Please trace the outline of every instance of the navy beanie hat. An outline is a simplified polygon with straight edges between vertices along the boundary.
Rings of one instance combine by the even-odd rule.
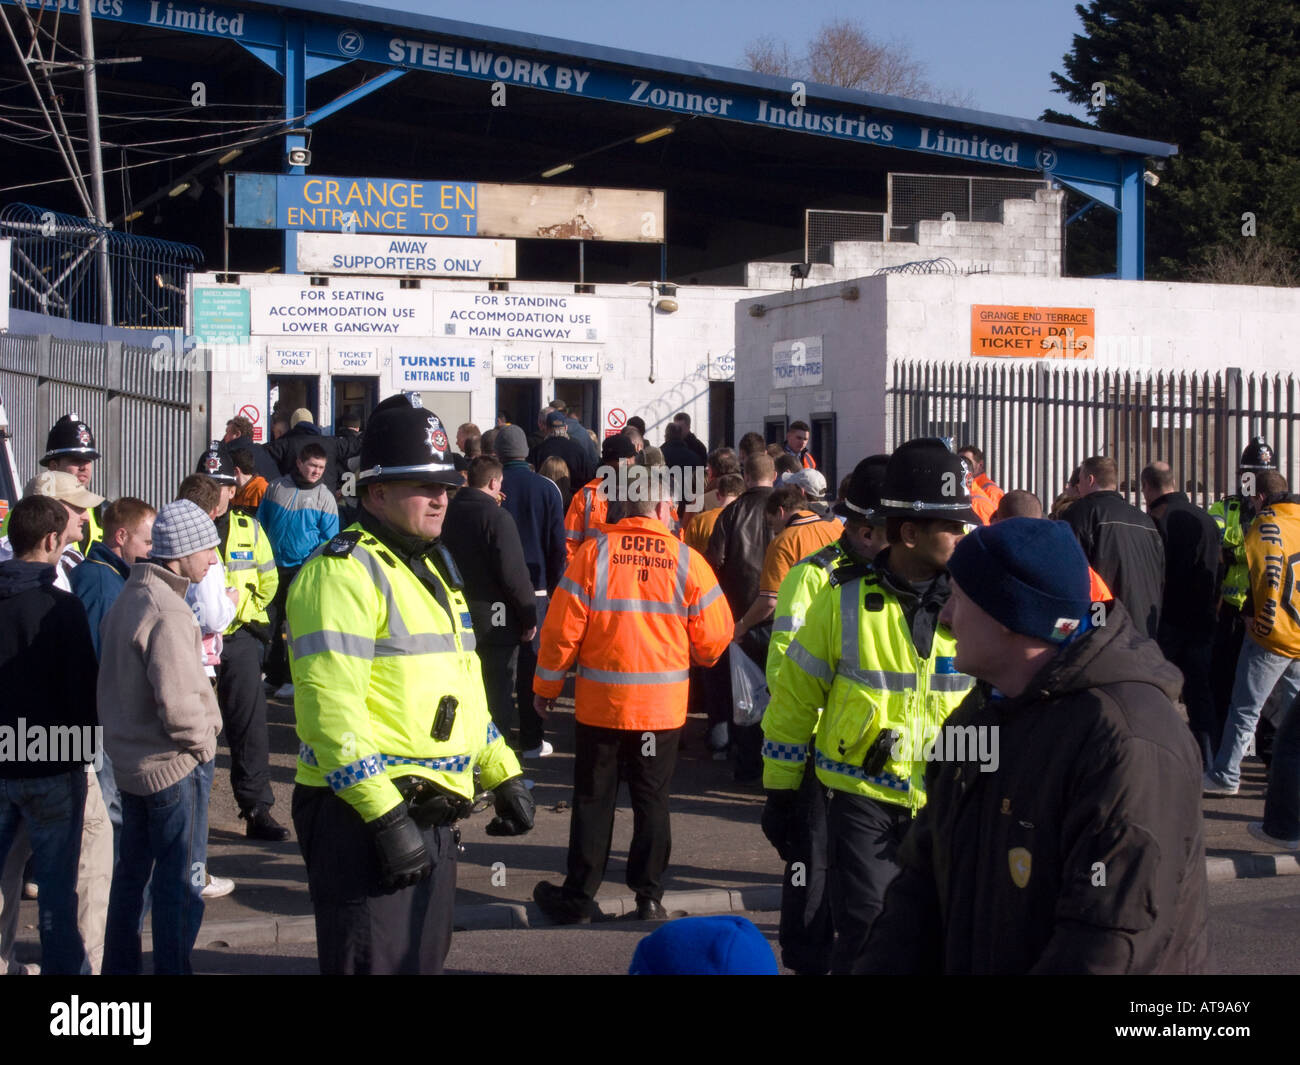
[[[1019,517],[976,528],[960,540],[947,566],[954,583],[985,612],[1011,631],[1060,645],[1089,627],[1091,588],[1088,562],[1070,527],[1059,521]]]
[[[708,917],[688,917],[668,922],[638,943],[629,971],[629,975],[780,975],[772,949],[759,929],[746,918],[734,914]]]

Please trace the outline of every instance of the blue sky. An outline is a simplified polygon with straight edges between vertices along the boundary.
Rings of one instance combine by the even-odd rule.
[[[797,52],[825,21],[845,17],[861,22],[877,39],[905,41],[927,67],[932,84],[971,94],[975,108],[1035,119],[1045,107],[1071,110],[1063,97],[1052,92],[1050,72],[1061,68],[1061,59],[1081,25],[1071,0],[895,0],[891,3],[847,3],[842,0],[504,0],[488,0],[474,7],[415,0],[396,0],[379,6],[727,66],[738,66],[745,44],[765,34],[786,40]]]

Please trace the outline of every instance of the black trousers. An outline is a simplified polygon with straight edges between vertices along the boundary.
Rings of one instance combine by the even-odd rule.
[[[831,960],[831,974],[842,975],[851,973],[866,944],[872,926],[882,910],[886,890],[899,871],[896,859],[898,848],[910,825],[910,813],[908,808],[841,791],[830,789],[827,810],[828,846],[828,874],[832,915],[836,937]]]
[[[291,680],[285,636],[286,602],[290,583],[301,567],[286,568],[278,567],[279,582],[276,593],[268,608],[268,617],[271,628],[271,641],[267,652],[265,669],[267,680],[277,687]]]
[[[633,813],[633,838],[628,853],[626,882],[640,900],[662,900],[662,878],[671,853],[669,795],[682,729],[649,731],[600,728],[579,723],[575,723],[575,776],[565,892],[575,898],[592,899],[603,880],[611,846],[619,782],[627,782]]]
[[[827,790],[817,778],[810,761],[805,771],[797,799],[798,835],[796,843],[797,854],[786,866],[782,889],[779,935],[783,965],[800,975],[823,975],[830,969],[834,930],[828,886]]]
[[[231,786],[241,812],[248,814],[259,805],[271,806],[274,802],[269,779],[269,744],[266,697],[261,678],[264,645],[255,637],[242,629],[224,638],[216,689],[226,739],[231,751]]]
[[[1222,733],[1222,725],[1215,731],[1217,716],[1211,684],[1211,662],[1214,644],[1214,633],[1196,634],[1161,623],[1157,641],[1164,656],[1184,674],[1182,700],[1187,710],[1189,726],[1202,753],[1203,767],[1207,771],[1213,768],[1215,750]]]
[[[441,974],[450,945],[454,913],[456,874],[456,839],[451,827],[422,829],[425,843],[435,863],[432,875],[414,886],[386,893],[379,881],[378,857],[359,813],[328,789],[296,785],[292,805],[293,821],[308,873],[310,894],[315,915],[319,964],[324,975]]]
[[[544,739],[545,729],[544,722],[535,711],[534,702],[533,684],[537,662],[540,637],[536,635],[532,641],[520,644],[516,672],[516,701],[518,713],[519,748],[526,751],[539,747]],[[536,598],[539,634],[545,617],[549,599],[539,594]]]
[[[480,643],[476,647],[480,663],[489,712],[498,730],[507,738],[514,723],[515,711],[515,668],[520,644],[498,645]]]
[[[1245,636],[1245,623],[1239,610],[1221,601],[1219,607],[1218,622],[1214,638],[1211,666],[1211,685],[1215,715],[1215,724],[1212,735],[1216,749],[1222,735],[1235,681],[1236,668]]]

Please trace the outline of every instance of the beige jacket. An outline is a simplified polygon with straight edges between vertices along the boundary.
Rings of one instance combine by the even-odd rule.
[[[170,787],[213,758],[221,719],[213,690],[203,668],[200,628],[184,596],[190,581],[150,561],[133,565],[125,586],[101,623],[101,659],[97,691],[100,720],[104,730],[104,742],[120,790],[134,795],[150,795]]]

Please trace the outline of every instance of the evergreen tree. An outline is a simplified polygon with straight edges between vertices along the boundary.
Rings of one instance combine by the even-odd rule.
[[[1076,8],[1084,27],[1063,59],[1064,73],[1052,73],[1056,91],[1087,109],[1096,129],[1176,143],[1180,151],[1159,171],[1160,185],[1147,188],[1147,274],[1152,278],[1185,279],[1226,244],[1250,238],[1250,231],[1293,250],[1300,249],[1300,5],[1294,0],[1096,0]],[[1090,226],[1069,233],[1083,263],[1090,260],[1087,244],[1095,239],[1101,210],[1089,214]],[[1070,117],[1048,110],[1043,119],[1070,122]],[[1104,102],[1095,107],[1097,82],[1104,86]]]

